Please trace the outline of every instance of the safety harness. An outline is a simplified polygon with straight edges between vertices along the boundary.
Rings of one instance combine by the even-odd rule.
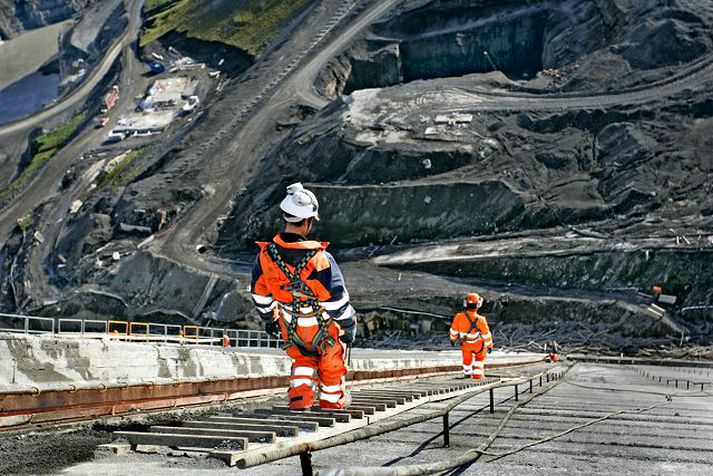
[[[480,317],[476,312],[476,315],[475,320],[470,320],[470,316],[469,318],[467,311],[465,314],[468,319],[470,323],[470,326],[466,334],[471,334],[472,331],[477,330],[477,323],[480,318]],[[463,343],[467,342],[465,340],[461,338],[461,342]],[[482,337],[478,340],[483,340]],[[477,343],[478,341],[477,340],[473,343]],[[483,343],[484,345],[484,340]]]
[[[327,333],[333,319],[326,319],[322,318],[323,310],[315,293],[301,278],[301,273],[310,261],[316,254],[318,250],[309,250],[294,267],[296,271],[292,272],[279,254],[275,243],[270,243],[267,248],[268,255],[288,279],[289,283],[284,289],[292,293],[293,298],[292,305],[292,319],[286,323],[287,335],[282,345],[283,350],[296,345],[305,355],[316,357],[326,352],[337,341]],[[319,329],[309,344],[303,341],[299,336],[297,330],[298,317],[317,317]],[[302,305],[312,308],[312,312],[308,314],[301,314]]]

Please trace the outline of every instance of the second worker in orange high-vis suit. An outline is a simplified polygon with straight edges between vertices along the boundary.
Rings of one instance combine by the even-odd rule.
[[[352,343],[356,332],[356,318],[342,274],[333,257],[326,251],[327,243],[309,240],[305,237],[311,230],[314,220],[318,220],[318,202],[313,193],[297,183],[287,187],[287,195],[280,205],[285,223],[285,231],[275,236],[271,242],[258,243],[260,251],[253,267],[251,289],[253,301],[265,324],[265,330],[270,334],[282,336],[283,347],[293,362],[289,391],[289,408],[296,410],[310,409],[314,404],[315,394],[319,392],[319,407],[331,409],[341,409],[349,406],[349,396],[345,388],[344,376],[347,372],[345,361],[346,345]]]
[[[478,309],[482,306],[483,298],[476,293],[469,293],[464,302],[464,311],[456,314],[452,323],[450,331],[450,341],[453,346],[459,341],[461,346],[464,378],[482,379],[484,375],[484,367],[487,354],[491,352],[493,347],[493,341],[486,318],[478,313]]]

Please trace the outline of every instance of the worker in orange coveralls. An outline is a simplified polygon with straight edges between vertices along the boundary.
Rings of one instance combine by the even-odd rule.
[[[557,363],[560,359],[559,347],[556,341],[553,340],[546,343],[545,342],[544,351],[548,353],[548,361],[552,363]]]
[[[464,301],[464,311],[456,314],[450,329],[450,339],[451,345],[460,342],[463,359],[463,366],[464,378],[482,379],[484,375],[484,367],[487,354],[491,352],[493,347],[493,341],[486,318],[478,313],[478,309],[483,305],[483,298],[476,293],[469,293]]]
[[[329,409],[341,409],[349,406],[350,398],[344,384],[347,371],[345,362],[346,344],[352,344],[356,333],[356,318],[342,274],[335,260],[326,250],[328,243],[308,240],[307,236],[311,230],[314,222],[319,219],[317,198],[299,182],[287,187],[287,195],[280,205],[285,223],[285,231],[275,236],[271,242],[259,242],[260,250],[253,268],[251,289],[253,301],[264,322],[266,331],[274,336],[281,335],[284,349],[293,361],[290,385],[288,392],[290,408],[296,410],[310,409],[314,403],[315,395],[319,390],[319,407]]]

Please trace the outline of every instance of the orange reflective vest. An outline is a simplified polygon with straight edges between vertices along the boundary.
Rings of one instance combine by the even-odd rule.
[[[314,307],[316,306],[337,322],[354,319],[355,312],[351,304],[343,276],[333,257],[325,250],[328,244],[304,239],[295,239],[296,235],[279,234],[272,240],[280,258],[290,274],[296,272],[299,266],[299,283],[291,282],[289,277],[270,255],[269,250],[270,243],[259,243],[260,252],[253,267],[251,290],[253,300],[259,313],[265,317],[270,317],[275,306],[279,303],[279,308],[282,313],[287,313],[287,320],[294,316],[300,319],[299,326],[310,326],[318,324]],[[293,309],[295,301],[300,301],[300,309]],[[294,240],[289,241],[285,239],[286,235]]]
[[[487,349],[493,347],[493,341],[486,318],[475,311],[464,311],[456,314],[452,323],[450,331],[450,341],[460,340],[465,343],[472,344],[482,341]]]

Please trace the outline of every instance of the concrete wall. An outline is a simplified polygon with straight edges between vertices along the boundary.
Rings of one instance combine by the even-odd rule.
[[[220,348],[200,347],[189,345],[123,342],[106,339],[81,339],[48,335],[33,335],[0,333],[0,392],[15,391],[37,388],[41,390],[90,387],[99,385],[139,384],[149,381],[156,384],[179,381],[203,381],[213,378],[221,379],[275,377],[289,375],[291,362],[280,349],[224,350]],[[383,371],[419,368],[423,369],[460,365],[460,351],[435,352],[417,351],[384,351],[368,349],[354,349],[350,369],[356,371]],[[509,354],[493,353],[488,364],[530,362],[543,357],[535,354]]]
[[[65,387],[69,384],[103,384],[125,383],[129,385],[149,380],[159,383],[166,380],[182,380],[216,378],[257,377],[285,375],[289,372],[290,360],[278,355],[253,355],[235,351],[225,352],[220,348],[213,348],[145,343],[131,343],[93,339],[77,339],[53,336],[0,333],[0,391],[14,390],[29,386],[35,386],[41,389]]]

